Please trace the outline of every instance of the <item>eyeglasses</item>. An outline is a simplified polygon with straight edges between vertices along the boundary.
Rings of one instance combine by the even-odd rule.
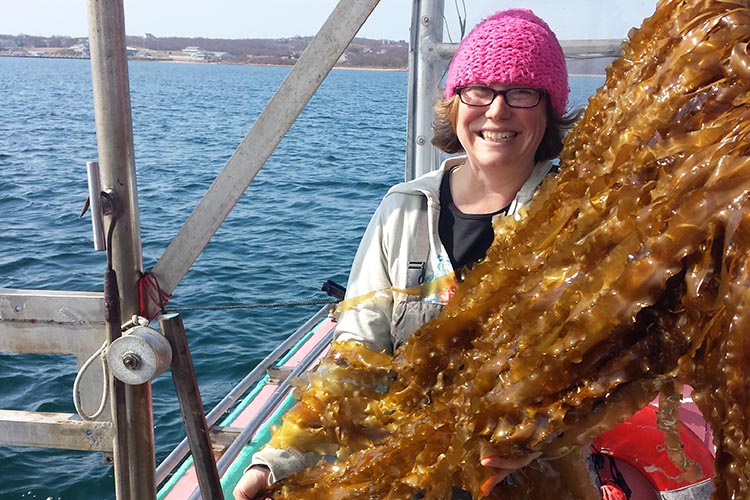
[[[477,85],[456,88],[456,92],[464,104],[477,107],[490,105],[498,95],[501,95],[508,106],[515,108],[532,108],[538,105],[545,92],[544,90],[528,88],[513,88],[505,90],[496,90],[489,87]]]

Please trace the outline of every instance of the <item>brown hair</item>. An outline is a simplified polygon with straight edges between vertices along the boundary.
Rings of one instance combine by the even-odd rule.
[[[458,109],[460,101],[458,95],[454,95],[450,100],[439,99],[434,107],[435,115],[433,125],[433,137],[431,142],[434,146],[447,153],[452,154],[464,151],[464,146],[460,143],[456,133],[456,126]],[[548,101],[549,97],[545,94],[547,101],[547,127],[535,154],[535,162],[549,160],[557,157],[562,149],[564,136],[577,120],[581,113],[580,111],[572,112],[561,117],[556,113]]]

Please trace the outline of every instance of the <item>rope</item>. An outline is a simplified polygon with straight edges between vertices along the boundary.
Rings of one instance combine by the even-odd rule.
[[[94,420],[99,417],[106,407],[108,398],[109,382],[109,372],[107,360],[107,351],[108,343],[106,340],[100,348],[91,355],[83,364],[76,375],[73,386],[73,400],[75,408],[79,416],[84,420]],[[93,363],[98,355],[101,358],[103,375],[101,404],[98,409],[91,415],[86,414],[82,407],[80,400],[80,384],[84,374]],[[134,315],[131,320],[120,326],[123,331],[135,326],[147,326],[149,322],[147,319]]]
[[[83,420],[94,420],[99,417],[106,407],[108,396],[108,365],[106,359],[106,353],[107,341],[100,348],[91,355],[81,367],[76,376],[73,386],[73,401],[76,410]],[[79,390],[80,382],[84,374],[97,357],[101,358],[103,370],[102,395],[100,406],[94,414],[89,415],[84,411],[80,402],[80,392]]]
[[[339,301],[333,300],[311,300],[309,301],[296,301],[272,303],[250,304],[217,305],[215,306],[198,306],[170,307],[165,309],[165,312],[179,312],[205,310],[220,310],[243,309],[269,308],[311,305],[334,304]]]
[[[168,307],[162,312],[173,312],[223,310],[269,308],[312,305],[337,304],[336,313],[340,314],[356,306],[374,298],[378,294],[390,291],[417,296],[427,296],[438,293],[456,286],[457,280],[455,273],[450,273],[416,286],[404,289],[393,287],[388,287],[382,290],[378,290],[362,295],[341,301],[328,299],[324,300],[292,301],[284,302],[253,304],[242,304],[207,306]]]
[[[159,285],[157,277],[150,271],[143,274],[138,282],[140,315],[146,318],[150,321],[154,319],[161,313],[165,312],[166,303],[170,299],[172,295],[162,290]],[[158,307],[158,311],[152,315],[147,316],[149,302],[147,300],[148,298],[152,303]]]

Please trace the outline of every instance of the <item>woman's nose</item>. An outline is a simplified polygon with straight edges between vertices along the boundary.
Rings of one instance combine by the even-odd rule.
[[[495,119],[502,118],[507,118],[510,116],[512,108],[505,102],[504,96],[498,94],[493,101],[488,107],[486,113],[486,117]]]

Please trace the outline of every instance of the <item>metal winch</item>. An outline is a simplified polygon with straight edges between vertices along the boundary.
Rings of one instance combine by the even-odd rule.
[[[107,354],[107,361],[113,376],[122,382],[131,385],[139,385],[154,379],[169,368],[172,358],[172,354],[169,342],[161,333],[147,326],[148,321],[143,318],[135,317],[131,323],[136,323],[126,330],[121,337],[113,341],[109,347]]]

